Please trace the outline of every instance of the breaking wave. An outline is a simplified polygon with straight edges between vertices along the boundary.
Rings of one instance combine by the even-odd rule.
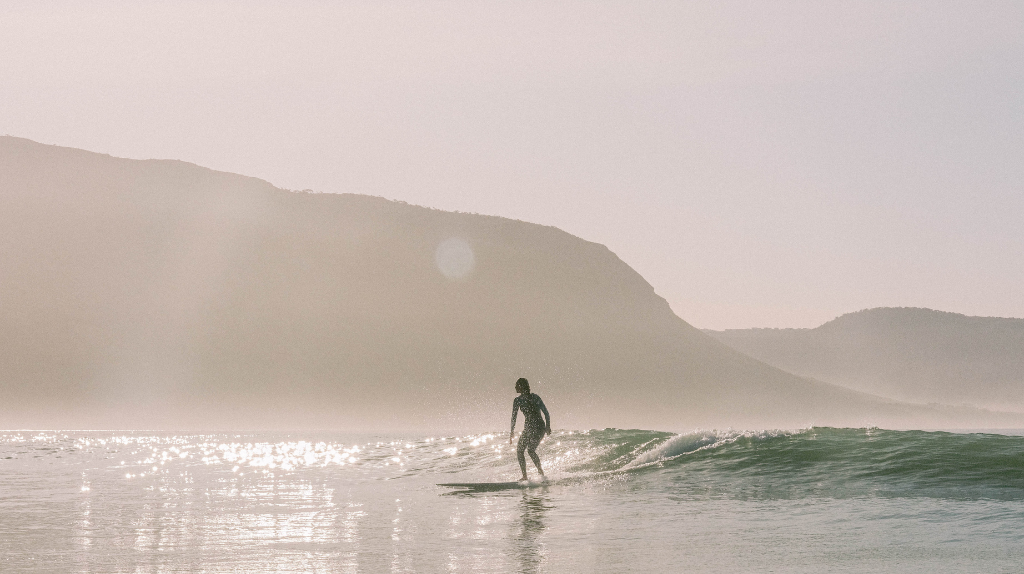
[[[1011,434],[936,432],[814,427],[800,430],[699,430],[688,433],[613,429],[557,432],[545,439],[538,450],[553,485],[575,485],[608,481],[631,481],[664,491],[674,497],[730,497],[771,498],[891,496],[918,496],[959,499],[1024,499],[1024,437]],[[145,481],[190,473],[209,474],[210,478],[280,476],[295,473],[321,473],[343,480],[393,480],[425,478],[431,482],[512,481],[519,473],[514,450],[503,433],[424,437],[358,437],[324,434],[243,434],[175,435],[168,433],[8,433],[0,433],[0,457],[27,469],[58,457],[70,472],[74,467],[103,468],[124,480]]]

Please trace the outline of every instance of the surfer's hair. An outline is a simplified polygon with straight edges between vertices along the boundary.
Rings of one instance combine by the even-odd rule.
[[[522,393],[530,393],[530,388],[527,378],[519,378],[516,383],[515,388],[517,392]]]

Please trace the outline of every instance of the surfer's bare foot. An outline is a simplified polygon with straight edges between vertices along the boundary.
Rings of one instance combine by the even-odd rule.
[[[528,482],[528,477],[524,476],[520,478],[518,482],[525,483],[523,482]]]

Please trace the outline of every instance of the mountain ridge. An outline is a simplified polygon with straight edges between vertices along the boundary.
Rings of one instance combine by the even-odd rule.
[[[950,404],[964,404],[993,409],[1024,411],[1024,318],[978,317],[924,308],[899,307],[867,309],[843,315],[812,329],[740,329],[705,332],[740,351],[788,371],[894,399],[908,401],[928,400]]]
[[[1,241],[0,246],[0,388],[10,398],[0,409],[0,425],[60,428],[326,428],[349,429],[500,428],[508,416],[512,380],[526,375],[554,412],[556,425],[677,429],[713,426],[991,426],[1019,420],[999,413],[928,408],[889,400],[798,377],[737,352],[679,319],[648,282],[605,246],[578,238],[557,228],[492,216],[446,212],[364,195],[291,192],[255,178],[211,170],[176,160],[131,160],[3,136],[0,140]],[[454,252],[441,252],[453,240]]]

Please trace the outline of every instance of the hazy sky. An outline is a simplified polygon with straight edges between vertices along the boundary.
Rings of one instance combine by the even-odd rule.
[[[128,3],[0,2],[0,133],[135,158],[172,158],[266,179],[284,188],[371,194],[444,209],[500,215],[559,227],[586,239],[605,244],[645,277],[681,317],[698,327],[813,326],[842,313],[875,306],[922,306],[971,314],[1024,317],[1024,3],[1020,2],[517,2],[140,2]]]

